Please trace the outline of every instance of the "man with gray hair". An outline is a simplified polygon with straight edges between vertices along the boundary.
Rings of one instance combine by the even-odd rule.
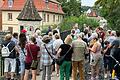
[[[84,65],[85,55],[84,54],[86,53],[87,49],[87,45],[82,39],[83,34],[81,33],[79,34],[77,34],[77,39],[72,42],[73,51],[72,60],[72,80],[76,80],[77,76],[77,69],[78,69],[80,77],[80,80],[85,80],[84,71]]]

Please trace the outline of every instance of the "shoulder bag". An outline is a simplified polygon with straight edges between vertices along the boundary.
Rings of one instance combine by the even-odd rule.
[[[51,55],[54,55],[50,53],[47,48],[45,44],[44,45],[44,46],[46,50],[49,55],[53,60],[52,64],[54,64],[56,62],[56,58]],[[52,51],[53,53],[53,50]]]
[[[59,64],[57,65],[61,65],[63,63],[64,59],[71,49],[72,47],[69,48],[69,49],[64,56],[62,56],[57,59],[52,56],[46,47],[44,43],[45,48],[47,51],[47,52],[53,60],[53,62]]]
[[[64,59],[69,52],[72,48],[71,46],[67,52],[65,52],[67,53],[57,59],[56,62],[58,65],[62,65],[62,64],[64,60]]]

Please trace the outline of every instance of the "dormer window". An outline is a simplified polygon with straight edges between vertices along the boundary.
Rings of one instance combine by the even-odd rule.
[[[59,12],[60,8],[60,4],[57,4],[58,10]]]
[[[49,0],[45,0],[46,5],[46,9],[49,9]]]
[[[13,0],[8,0],[8,6],[10,9],[13,5]]]
[[[50,2],[48,1],[50,0],[45,0],[46,3]]]

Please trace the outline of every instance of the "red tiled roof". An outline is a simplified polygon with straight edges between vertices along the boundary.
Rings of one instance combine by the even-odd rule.
[[[0,8],[1,8],[4,2],[5,1],[1,0],[0,3]]]
[[[91,11],[91,13],[88,13],[87,16],[92,17],[98,17],[97,13],[95,12],[97,11]]]
[[[42,11],[53,12],[55,13],[64,14],[63,10],[62,12],[62,7],[60,6],[59,10],[58,7],[58,3],[57,3],[50,1],[49,1],[48,5],[48,9],[46,8],[46,4],[45,0],[33,0],[36,8],[37,8],[38,11]],[[2,7],[2,10],[10,10],[19,11],[23,9],[24,5],[26,0],[14,0],[14,2],[12,8],[9,9],[8,4],[8,0],[5,0],[5,1]]]

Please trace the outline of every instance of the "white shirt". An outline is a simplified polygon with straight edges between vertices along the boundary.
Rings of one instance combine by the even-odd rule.
[[[62,43],[63,45],[63,41],[61,39],[57,39],[53,42],[53,46],[55,50],[56,52]]]

